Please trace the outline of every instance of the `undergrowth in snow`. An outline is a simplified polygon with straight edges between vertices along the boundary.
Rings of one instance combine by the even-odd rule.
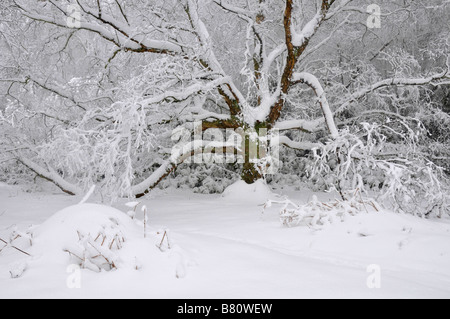
[[[274,203],[282,206],[280,213],[280,219],[282,224],[287,227],[306,226],[316,229],[322,228],[337,222],[344,222],[349,216],[354,216],[360,213],[379,212],[383,209],[374,199],[364,199],[359,190],[356,190],[344,199],[340,200],[336,199],[324,202],[319,200],[317,196],[313,196],[312,200],[305,204],[301,205],[296,204],[287,198],[281,201],[270,200],[264,205],[264,209],[270,208]]]
[[[19,239],[27,239],[27,243],[20,243],[22,255],[29,256],[24,262],[11,264],[11,278],[20,278],[29,268],[41,266],[48,266],[58,264],[68,266],[75,265],[83,269],[97,272],[127,269],[141,270],[151,265],[157,265],[167,271],[172,271],[174,276],[179,278],[185,276],[186,271],[183,265],[183,260],[178,258],[174,264],[170,257],[174,253],[180,256],[181,248],[170,242],[168,230],[153,229],[139,220],[131,218],[124,213],[111,207],[95,204],[79,204],[62,210],[51,217],[39,226],[30,228],[25,234],[14,229],[10,236],[8,246],[20,250],[13,243]]]

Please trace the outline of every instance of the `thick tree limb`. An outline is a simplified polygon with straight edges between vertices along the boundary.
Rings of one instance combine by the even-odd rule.
[[[194,141],[185,145],[182,149],[173,152],[170,158],[161,165],[158,169],[142,182],[132,187],[132,194],[138,198],[142,198],[159,185],[161,181],[167,177],[181,164],[198,153],[202,154],[205,149],[204,144],[208,144],[209,152],[214,153],[215,148],[220,148],[223,155],[233,149],[233,155],[235,146],[236,145],[218,142],[216,143],[201,141]]]
[[[279,85],[281,88],[281,92],[279,100],[273,106],[268,117],[270,123],[273,125],[277,122],[281,115],[285,102],[284,96],[288,94],[292,84],[292,78],[295,68],[300,57],[305,51],[309,44],[311,39],[325,20],[328,13],[335,0],[322,0],[320,8],[315,16],[305,25],[300,33],[297,32],[293,17],[294,12],[294,0],[286,0],[286,4],[284,16],[284,21],[285,41],[288,52],[283,73],[280,80]]]
[[[40,177],[54,184],[59,188],[65,193],[73,196],[82,194],[83,192],[79,187],[70,183],[63,179],[60,175],[50,168],[46,169],[42,167],[34,162],[22,156],[18,156],[16,159],[22,164]]]
[[[294,74],[292,79],[294,84],[303,83],[309,86],[313,90],[316,95],[321,106],[325,121],[332,138],[336,138],[339,136],[339,132],[336,126],[334,119],[333,114],[331,110],[324,90],[318,79],[313,75],[309,73],[303,72],[305,73],[298,73]]]

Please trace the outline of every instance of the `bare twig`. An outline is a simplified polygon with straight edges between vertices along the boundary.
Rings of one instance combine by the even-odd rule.
[[[85,260],[85,259],[80,257],[69,250],[68,251],[67,249],[63,251],[66,252],[71,256],[73,256],[77,258],[81,261],[84,262]]]
[[[114,237],[109,246],[110,251],[111,250],[114,243],[115,241],[116,243],[116,237]],[[117,243],[116,244],[117,246]]]
[[[168,236],[167,231],[164,231],[164,233],[161,241],[159,246],[157,247],[160,249],[161,249],[163,245],[164,239],[166,239],[167,243],[168,250],[169,249],[171,249],[170,244],[170,242]]]
[[[143,205],[142,210],[144,214],[144,221],[143,219],[144,225],[144,238],[148,237],[147,236],[147,227],[148,219],[147,212],[147,208],[148,207],[144,206]]]
[[[116,268],[116,267],[113,261],[111,261],[100,252],[98,248],[93,245],[92,243],[88,242],[88,244],[98,252],[100,257],[102,257],[107,263],[110,267],[115,268]]]
[[[15,246],[12,245],[4,240],[0,238],[0,241],[3,242],[6,246],[2,248],[2,250],[7,247],[10,247],[30,257],[32,256],[28,253],[20,249]]]

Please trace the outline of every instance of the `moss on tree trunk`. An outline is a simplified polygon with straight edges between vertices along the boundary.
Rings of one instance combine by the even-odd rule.
[[[262,176],[257,167],[256,164],[250,163],[246,163],[243,165],[243,169],[241,177],[247,184],[252,184],[262,178]]]

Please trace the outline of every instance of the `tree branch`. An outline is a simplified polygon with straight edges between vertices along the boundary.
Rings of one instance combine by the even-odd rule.
[[[293,75],[293,84],[303,83],[309,86],[313,90],[316,95],[321,106],[324,117],[329,131],[331,135],[334,139],[339,136],[339,132],[337,128],[333,117],[333,113],[332,113],[324,90],[318,79],[313,75],[309,73],[303,72],[305,73],[297,73]]]
[[[16,158],[18,162],[19,162],[32,171],[40,177],[54,184],[59,188],[65,193],[73,196],[77,195],[82,194],[82,190],[76,186],[66,181],[58,174],[49,168],[49,170],[45,169],[39,165],[32,161],[22,156],[17,155]]]
[[[441,85],[446,82],[439,82],[446,79],[450,79],[450,74],[448,70],[438,74],[425,78],[396,78],[386,79],[378,82],[368,87],[362,89],[352,94],[348,100],[341,104],[341,105],[335,112],[335,114],[339,114],[345,111],[352,103],[356,102],[362,98],[373,92],[383,88],[394,86],[412,86],[435,85]]]

